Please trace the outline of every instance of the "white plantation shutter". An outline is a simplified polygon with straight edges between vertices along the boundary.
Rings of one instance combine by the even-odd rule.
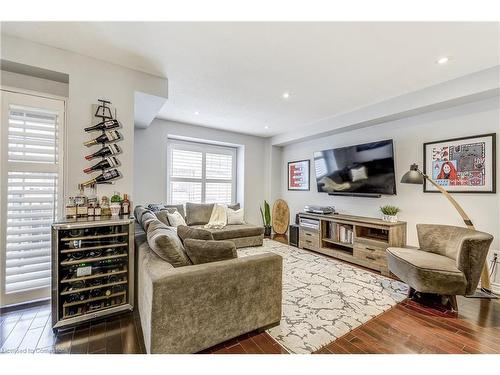
[[[172,204],[176,204],[188,202],[203,203],[220,203],[231,204],[235,201],[236,181],[235,165],[236,161],[236,148],[230,147],[216,146],[191,142],[170,140],[168,144],[168,201]]]
[[[5,284],[5,290],[6,294],[50,286],[50,272],[51,268],[50,257],[51,247],[50,232],[51,224],[56,217],[57,177],[57,173],[12,172],[8,172],[7,197],[7,220]]]
[[[61,131],[63,105],[61,101],[18,94],[1,92],[5,98],[2,102],[2,119],[8,126],[2,131],[2,156],[6,156],[6,173],[2,173],[3,186],[7,188],[2,190],[2,215],[5,226],[2,241],[3,253],[2,262],[3,272],[2,295],[9,303],[18,303],[49,296],[51,281],[51,224],[57,217],[60,179]],[[36,107],[19,104],[26,103],[40,105]]]

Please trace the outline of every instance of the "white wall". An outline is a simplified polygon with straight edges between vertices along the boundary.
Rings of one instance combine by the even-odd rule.
[[[77,184],[89,178],[81,171],[90,164],[83,157],[91,151],[82,145],[85,140],[90,139],[90,135],[84,133],[83,128],[90,125],[92,117],[92,104],[97,104],[97,99],[102,98],[110,100],[117,111],[117,117],[123,124],[122,132],[124,139],[120,144],[124,151],[119,157],[122,164],[123,179],[117,181],[115,185],[100,185],[98,195],[109,195],[116,191],[133,194],[133,161],[134,139],[134,92],[139,91],[158,96],[167,96],[167,82],[165,78],[158,77],[63,50],[4,35],[1,36],[1,53],[2,59],[67,74],[69,75],[69,98],[67,103],[66,124],[67,141],[66,146],[66,177],[65,196],[74,194],[77,189]],[[96,150],[95,146],[90,150]]]
[[[134,181],[135,203],[142,204],[156,202],[166,202],[167,192],[166,178],[167,180],[167,154],[166,149],[168,135],[200,139],[208,142],[213,141],[243,146],[238,154],[238,164],[243,164],[243,168],[239,168],[240,173],[243,169],[244,177],[238,177],[238,184],[243,186],[243,201],[239,200],[245,207],[245,217],[248,222],[256,224],[261,223],[259,208],[267,194],[268,169],[266,155],[266,140],[263,138],[213,129],[182,123],[155,119],[149,127],[145,129],[135,128],[135,135]]]
[[[423,193],[421,186],[398,183],[401,177],[414,161],[422,167],[424,142],[441,140],[485,133],[495,133],[499,132],[500,106],[499,98],[496,97],[443,110],[390,122],[368,128],[351,131],[317,139],[289,145],[283,148],[282,160],[281,193],[290,206],[292,217],[307,204],[334,205],[340,213],[379,217],[379,207],[386,204],[398,205],[402,210],[398,217],[408,223],[408,244],[417,245],[415,225],[419,223],[436,223],[463,226],[461,218],[448,201],[441,194]],[[354,197],[329,196],[324,193],[318,193],[315,183],[313,152],[326,149],[386,139],[394,138],[397,188],[397,196],[385,196],[379,199]],[[500,202],[498,194],[454,194],[455,198],[463,207],[479,230],[491,233],[495,238],[492,249],[496,250],[500,249]],[[287,161],[311,159],[311,192],[287,191]],[[497,182],[500,178],[499,163],[497,162]],[[499,274],[496,282],[500,281]],[[499,155],[497,141],[497,155]]]

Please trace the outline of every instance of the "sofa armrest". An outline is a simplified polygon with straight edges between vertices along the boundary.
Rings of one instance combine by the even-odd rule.
[[[145,345],[150,353],[195,353],[232,338],[254,330],[279,323],[281,316],[282,294],[282,257],[271,252],[222,261],[170,269],[168,274],[157,278],[151,277],[152,287],[151,314],[149,342]]]

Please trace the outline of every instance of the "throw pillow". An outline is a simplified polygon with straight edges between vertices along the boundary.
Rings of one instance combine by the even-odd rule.
[[[165,205],[160,203],[161,204],[150,204],[146,207],[149,209],[153,212],[155,212],[159,211],[165,207]]]
[[[355,169],[350,169],[351,177],[352,182],[354,182],[367,179],[368,177],[366,172],[366,168],[363,166],[360,167]]]
[[[169,213],[171,214],[178,210],[175,208],[164,208],[159,211],[155,212],[155,214],[158,220],[159,220],[163,223],[168,226],[170,226],[170,223],[168,219],[168,215]]]
[[[240,209],[236,210],[228,209],[227,212],[227,224],[230,225],[234,225],[245,224],[244,219],[244,209]]]
[[[167,227],[157,219],[148,224],[147,237],[148,244],[152,251],[161,258],[170,264],[175,267],[180,267],[193,264],[192,263],[186,253],[184,247],[176,233],[172,228]]]
[[[185,239],[185,248],[188,255],[193,264],[201,264],[237,258],[236,248],[234,242],[230,241],[208,241],[193,239]]]
[[[214,239],[212,234],[210,231],[200,228],[191,228],[187,226],[183,225],[179,225],[177,228],[177,233],[182,242],[183,242],[187,239],[209,240],[213,240]]]
[[[185,213],[184,206],[183,204],[179,204],[177,205],[164,205],[164,208],[167,209],[175,209],[180,213],[183,218],[185,218]]]
[[[169,225],[173,227],[177,227],[180,225],[186,225],[186,223],[184,219],[178,211],[176,211],[172,213],[167,213],[168,222],[171,224]]]

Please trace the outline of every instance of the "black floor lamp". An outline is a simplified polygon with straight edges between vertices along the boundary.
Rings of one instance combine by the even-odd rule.
[[[451,195],[451,194],[421,171],[419,169],[417,164],[412,164],[409,171],[404,174],[401,179],[401,183],[416,184],[423,185],[425,180],[429,181],[433,186],[445,196],[460,214],[466,226],[471,229],[475,229],[475,228],[471,220],[459,204]],[[485,262],[481,275],[481,291],[475,293],[472,297],[495,299],[499,298],[491,292],[491,283],[487,263]]]

